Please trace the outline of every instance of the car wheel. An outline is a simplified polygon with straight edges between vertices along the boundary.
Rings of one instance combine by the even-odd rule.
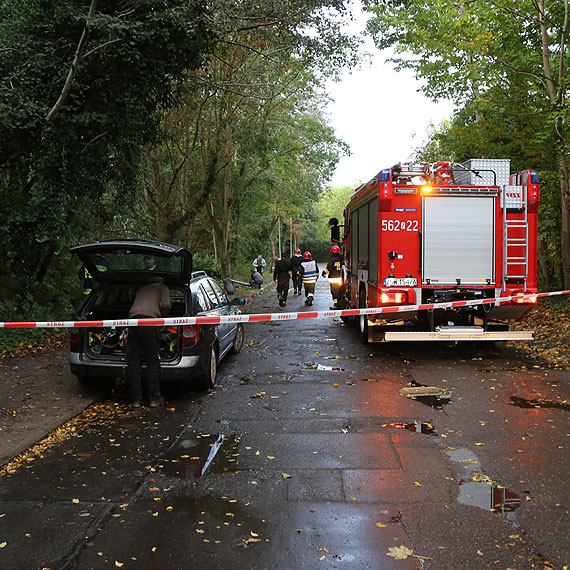
[[[203,389],[210,389],[214,387],[217,373],[217,354],[215,345],[211,345],[206,371],[203,375],[199,377],[198,382],[199,387]]]
[[[237,328],[236,334],[231,350],[233,354],[238,354],[241,350],[243,346],[244,340],[244,328],[242,324],[239,324]]]

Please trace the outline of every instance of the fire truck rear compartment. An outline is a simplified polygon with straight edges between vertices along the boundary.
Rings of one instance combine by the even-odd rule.
[[[430,196],[423,199],[422,281],[423,285],[494,285],[495,218],[494,214],[496,196]]]
[[[538,182],[526,171],[510,176],[509,159],[475,159],[466,164],[449,166],[454,176],[450,179],[439,172],[439,165],[399,165],[380,171],[377,176],[357,189],[345,211],[345,255],[347,274],[347,305],[353,307],[377,307],[394,305],[441,304],[457,301],[473,301],[513,296],[513,301],[419,311],[393,312],[369,316],[366,329],[370,340],[506,340],[532,337],[532,332],[509,331],[510,321],[519,320],[532,308],[532,303],[516,300],[514,296],[536,291],[536,216],[539,192]]]

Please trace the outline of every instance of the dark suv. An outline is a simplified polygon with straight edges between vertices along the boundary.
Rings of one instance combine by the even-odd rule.
[[[150,276],[161,276],[170,290],[171,304],[170,317],[231,315],[240,313],[238,306],[244,304],[244,299],[236,298],[230,301],[223,288],[203,271],[192,272],[192,254],[184,248],[154,241],[127,239],[116,239],[95,242],[70,248],[71,252],[78,255],[91,278],[93,288],[75,315],[74,320],[115,320],[126,319],[137,289],[148,282]],[[242,323],[168,326],[160,329],[161,347],[160,351],[161,381],[182,380],[206,390],[214,385],[218,364],[228,352],[238,353],[243,346],[244,332]],[[72,373],[82,382],[124,377],[126,369],[126,344],[128,340],[128,328],[119,326],[111,328],[83,328],[71,329],[70,364]],[[227,289],[232,289],[229,281]]]

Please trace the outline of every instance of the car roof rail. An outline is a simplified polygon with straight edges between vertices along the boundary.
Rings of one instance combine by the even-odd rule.
[[[198,277],[207,276],[207,273],[204,271],[195,271],[191,273],[191,278],[193,279]]]

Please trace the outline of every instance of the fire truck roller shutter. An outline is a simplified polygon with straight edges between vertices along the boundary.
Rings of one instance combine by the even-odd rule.
[[[378,229],[379,223],[378,202],[378,198],[376,197],[369,203],[369,280],[373,281],[378,284],[379,283],[378,270]]]
[[[367,203],[358,208],[359,215],[358,226],[357,225],[358,231],[358,265],[367,267],[369,262],[369,204]]]
[[[353,210],[351,217],[351,272],[353,276],[357,276],[358,264],[358,234],[355,230],[358,226],[358,210]]]
[[[495,218],[495,197],[431,196],[423,198],[423,283],[434,285],[455,285],[459,283],[463,285],[477,285],[494,284]]]

